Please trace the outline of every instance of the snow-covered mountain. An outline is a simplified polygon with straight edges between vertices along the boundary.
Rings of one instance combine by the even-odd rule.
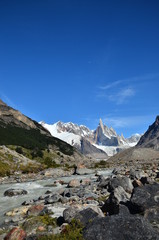
[[[94,135],[93,131],[92,131],[85,126],[81,125],[80,126],[76,124],[70,123],[72,122],[66,123],[60,122],[60,121],[52,125],[47,124],[43,121],[39,123],[44,127],[50,132],[52,136],[56,137],[66,142],[75,147],[82,153],[85,155],[96,158],[102,159],[106,159],[109,157],[108,156],[104,150],[98,148],[91,143],[91,139],[93,142]]]
[[[79,149],[82,153],[87,155],[92,156],[99,158],[107,158],[107,155],[111,156],[120,151],[126,148],[128,148],[136,145],[139,140],[141,136],[140,134],[136,134],[127,139],[122,135],[118,135],[114,129],[112,127],[110,128],[103,124],[102,120],[100,118],[99,124],[96,130],[91,130],[85,126],[84,125],[80,125],[80,126],[71,122],[66,123],[60,122],[60,121],[52,125],[47,124],[44,122],[40,122],[42,126],[46,128],[52,135],[53,136],[58,138],[62,140]]]

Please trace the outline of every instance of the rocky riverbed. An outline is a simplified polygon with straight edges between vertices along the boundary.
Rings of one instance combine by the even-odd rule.
[[[156,167],[148,170],[144,170],[137,167],[124,167],[111,170],[95,171],[85,169],[78,172],[78,175],[73,175],[66,177],[59,177],[36,181],[34,184],[43,186],[35,188],[31,195],[31,190],[27,187],[24,188],[24,183],[17,185],[13,183],[9,189],[9,185],[2,184],[3,197],[1,194],[1,200],[11,201],[18,200],[18,206],[11,208],[3,213],[0,229],[0,239],[13,240],[24,239],[28,240],[35,239],[84,239],[88,240],[105,239],[111,240],[120,239],[142,239],[146,240],[151,239],[159,239],[159,168],[156,164]],[[21,206],[19,199],[21,199]]]

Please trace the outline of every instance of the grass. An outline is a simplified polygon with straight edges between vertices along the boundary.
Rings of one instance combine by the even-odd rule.
[[[0,161],[0,177],[9,176],[11,173],[11,168],[9,164],[5,163],[4,163]]]
[[[104,160],[100,160],[100,161],[94,164],[94,168],[109,168],[110,166],[110,164],[106,163],[108,162]]]
[[[83,229],[83,225],[79,222],[81,221],[76,220],[72,220],[70,224],[65,227],[64,232],[63,230],[60,234],[52,235],[42,236],[39,238],[37,239],[42,240],[83,240],[83,234],[82,236]]]

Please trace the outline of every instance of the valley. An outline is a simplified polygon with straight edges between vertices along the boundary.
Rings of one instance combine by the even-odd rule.
[[[106,239],[117,239],[118,234],[123,240],[123,230],[129,240],[132,236],[132,231],[134,235],[132,239],[158,239],[159,225],[158,195],[159,187],[159,153],[158,149],[159,117],[157,116],[155,121],[142,136],[140,134],[136,134],[128,138],[118,135],[115,130],[104,125],[101,119],[96,130],[91,130],[85,126],[80,126],[73,123],[66,123],[58,122],[52,125],[49,125],[43,122],[38,123],[0,101],[0,200],[1,208],[0,213],[1,217],[0,222],[0,239],[11,240],[28,240],[61,239],[72,240],[79,239],[83,240]]]

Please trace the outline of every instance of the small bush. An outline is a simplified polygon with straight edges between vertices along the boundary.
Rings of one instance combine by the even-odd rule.
[[[21,147],[16,147],[15,151],[20,154],[23,154],[23,151]]]
[[[38,239],[40,240],[83,240],[83,236],[82,233],[83,229],[83,225],[79,222],[81,221],[76,220],[72,220],[70,225],[66,226],[64,231],[62,233],[54,235],[43,236]]]

